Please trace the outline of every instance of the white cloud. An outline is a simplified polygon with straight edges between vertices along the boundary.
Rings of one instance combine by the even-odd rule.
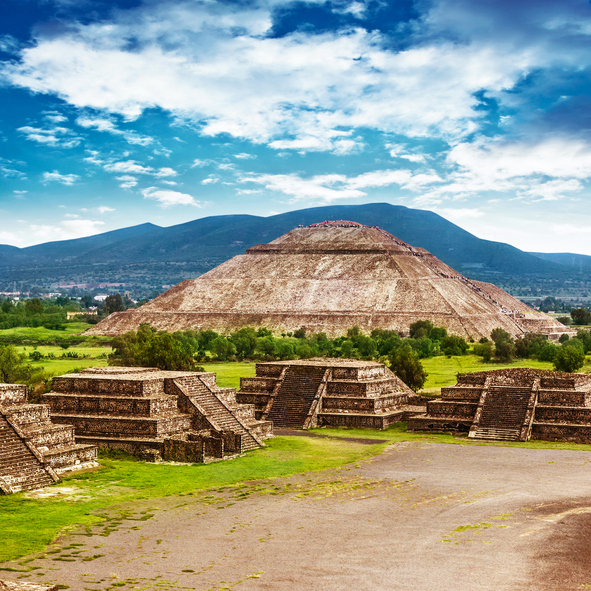
[[[207,185],[208,184],[213,184],[219,182],[220,178],[214,175],[211,175],[205,179],[204,178],[201,182],[201,184]]]
[[[528,72],[547,63],[549,51],[493,39],[469,39],[462,43],[429,40],[400,51],[393,49],[379,32],[353,29],[315,34],[298,31],[280,38],[264,34],[271,28],[273,4],[225,5],[219,2],[183,3],[150,3],[133,11],[118,11],[111,20],[88,24],[72,23],[62,34],[36,38],[36,44],[22,49],[21,60],[4,65],[3,74],[7,82],[40,93],[55,94],[72,105],[136,119],[144,110],[158,107],[173,114],[177,119],[198,125],[204,135],[227,134],[284,150],[327,150],[343,155],[360,148],[359,141],[341,136],[362,128],[418,136],[433,136],[455,141],[475,131],[482,114],[473,108],[479,103],[475,94],[484,89],[495,97],[512,87]],[[343,10],[360,16],[365,8],[362,2],[351,2]],[[435,25],[427,18],[422,24],[424,34]],[[556,63],[568,58],[554,53]],[[129,49],[129,39],[134,39],[133,51]]]
[[[12,243],[16,241],[17,239],[16,235],[10,232],[2,231],[0,231],[0,242],[5,243]]]
[[[49,128],[37,128],[29,126],[19,127],[17,130],[24,134],[27,139],[42,144],[54,147],[65,148],[72,148],[78,146],[82,139],[68,128],[56,126]]]
[[[103,163],[102,161],[97,160],[96,164],[101,164],[107,172],[120,173],[140,174],[154,176],[158,178],[163,177],[175,176],[177,172],[171,168],[165,167],[159,169],[155,169],[151,167],[147,167],[133,160]],[[85,160],[90,161],[87,157]]]
[[[166,208],[177,205],[190,205],[198,207],[202,206],[200,202],[196,200],[190,195],[171,190],[159,189],[156,187],[150,187],[141,191],[145,199],[152,199],[158,201],[162,208]]]
[[[101,132],[104,132],[123,137],[128,143],[144,146],[148,145],[154,142],[154,139],[148,136],[143,136],[132,130],[122,130],[118,129],[111,119],[105,118],[94,118],[81,116],[76,119],[76,123],[80,126],[86,128],[94,129]]]
[[[245,153],[234,154],[234,158],[241,159],[253,159],[257,157],[256,155]]]
[[[116,209],[106,206],[100,206],[97,208],[99,213],[103,214],[104,213],[116,211]]]
[[[57,182],[69,186],[73,185],[79,178],[79,176],[74,174],[67,174],[63,175],[56,171],[51,172],[43,172],[43,182]]]
[[[120,181],[120,187],[125,189],[129,189],[136,186],[138,183],[137,178],[133,176],[129,175],[123,175],[115,178],[119,181]]]
[[[53,240],[64,240],[82,237],[92,235],[98,233],[102,230],[101,226],[105,223],[100,221],[85,219],[67,219],[59,222],[59,225],[37,225],[33,224],[28,227],[35,237],[44,241]]]

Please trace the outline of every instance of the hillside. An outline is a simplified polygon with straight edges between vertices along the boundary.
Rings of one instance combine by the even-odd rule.
[[[22,282],[27,286],[49,287],[52,283],[70,281],[81,283],[124,282],[132,289],[154,290],[199,275],[256,244],[269,242],[296,227],[329,219],[350,219],[368,225],[376,225],[409,243],[426,249],[457,270],[475,279],[494,282],[510,288],[522,285],[524,278],[543,283],[561,282],[576,269],[565,264],[558,254],[556,260],[521,251],[509,245],[480,239],[432,212],[383,203],[361,205],[329,206],[299,210],[268,217],[245,215],[212,216],[169,227],[144,224],[80,239],[47,243],[21,249],[9,246],[0,246],[0,289],[8,289],[15,282]]]

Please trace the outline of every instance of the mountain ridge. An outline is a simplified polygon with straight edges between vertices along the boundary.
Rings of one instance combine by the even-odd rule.
[[[559,256],[528,253],[507,244],[481,239],[433,212],[384,203],[373,203],[360,205],[335,205],[302,209],[266,217],[243,214],[210,216],[167,227],[146,223],[78,239],[51,242],[24,248],[0,245],[0,271],[7,282],[34,280],[45,285],[61,281],[71,280],[83,282],[120,280],[122,275],[132,284],[157,286],[174,283],[201,274],[257,244],[269,242],[296,227],[330,219],[348,219],[369,226],[378,226],[413,246],[424,248],[441,260],[464,274],[479,280],[491,281],[513,277],[534,276],[560,278],[574,269]]]

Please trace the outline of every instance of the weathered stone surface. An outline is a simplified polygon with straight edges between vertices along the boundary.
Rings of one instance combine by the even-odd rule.
[[[27,386],[3,384],[0,387],[0,492],[7,494],[44,487],[59,481],[59,473],[75,471],[96,467],[97,447],[92,445],[83,445],[75,443],[73,426],[63,424],[53,424],[50,419],[49,405],[27,404]]]
[[[382,363],[352,360],[317,359],[262,363],[256,365],[256,378],[241,378],[241,389],[236,395],[238,402],[255,406],[257,417],[272,420],[276,427],[299,428],[305,429],[321,425],[358,427],[384,429],[392,423],[406,419],[413,410],[408,403],[409,397],[415,397],[413,392]]]
[[[411,246],[379,228],[339,222],[297,228],[268,244],[256,246],[196,279],[184,281],[138,309],[113,314],[86,332],[90,334],[118,335],[147,323],[160,330],[211,329],[224,333],[246,326],[266,327],[276,332],[291,331],[303,327],[312,332],[323,332],[335,337],[355,325],[368,332],[375,328],[390,329],[406,333],[411,323],[420,319],[427,319],[455,334],[473,338],[488,337],[494,328],[501,327],[515,337],[530,331],[543,332],[555,338],[570,330],[548,316],[535,311],[493,285],[468,280],[423,249]]]
[[[496,439],[537,439],[586,443],[591,442],[591,374],[572,374],[523,368],[497,370],[459,376],[457,385],[442,389],[442,399],[428,402],[426,414],[413,417],[409,420],[409,429],[416,431],[466,431],[469,427],[471,436],[480,429],[481,438]]]
[[[256,421],[253,406],[237,405],[235,390],[217,387],[214,373],[161,371],[154,368],[109,367],[105,368],[90,368],[80,373],[54,378],[54,391],[44,395],[43,400],[51,406],[54,419],[73,424],[78,442],[91,442],[101,447],[121,449],[150,461],[155,461],[161,458],[168,461],[209,462],[260,447],[265,438],[272,436],[272,424]]]
[[[59,585],[43,585],[37,584],[18,581],[0,580],[0,591],[56,591],[59,589]]]

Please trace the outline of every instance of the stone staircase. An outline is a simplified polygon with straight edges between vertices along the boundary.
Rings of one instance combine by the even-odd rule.
[[[2,488],[4,493],[12,493],[43,488],[54,483],[54,479],[40,460],[31,450],[4,416],[0,415],[0,480],[3,484]]]
[[[214,429],[220,431],[230,431],[242,436],[242,452],[261,447],[263,444],[231,410],[212,390],[212,387],[207,384],[196,376],[196,377],[174,379],[173,382],[200,415],[204,416]]]
[[[520,440],[522,429],[526,420],[526,415],[532,392],[531,387],[500,386],[491,386],[488,391],[485,399],[479,424],[471,436],[477,439],[491,439],[509,441],[516,441]]]
[[[282,428],[303,429],[307,418],[319,387],[322,382],[325,372],[324,368],[309,367],[293,365],[288,367],[282,383],[268,415],[268,419],[272,421],[275,428]]]

